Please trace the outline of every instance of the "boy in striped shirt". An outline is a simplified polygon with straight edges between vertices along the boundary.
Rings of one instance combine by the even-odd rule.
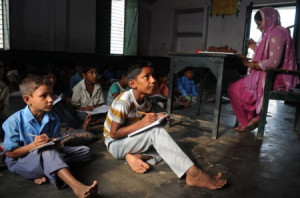
[[[117,159],[125,159],[133,171],[141,174],[146,172],[150,168],[149,164],[154,164],[163,159],[170,167],[179,178],[186,174],[186,183],[189,185],[203,187],[210,189],[220,189],[226,184],[227,180],[220,179],[222,175],[220,172],[215,178],[209,175],[198,168],[179,147],[165,129],[160,126],[150,128],[134,136],[128,137],[129,134],[150,124],[159,118],[161,115],[152,112],[152,106],[148,96],[152,93],[155,84],[155,80],[152,75],[152,68],[148,61],[134,61],[129,67],[127,74],[128,84],[131,89],[120,94],[114,101],[110,107],[104,125],[104,131],[105,143],[109,152]],[[146,115],[139,114],[138,111],[147,112]]]

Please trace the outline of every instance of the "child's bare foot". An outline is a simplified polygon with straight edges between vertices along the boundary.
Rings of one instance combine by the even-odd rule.
[[[45,176],[41,178],[38,178],[34,179],[35,184],[42,185],[40,184],[46,183],[47,180]]]
[[[129,165],[133,171],[141,174],[146,172],[150,167],[149,164],[145,163],[143,160],[144,158],[144,160],[148,157],[140,154],[127,154],[126,156],[126,160]],[[148,159],[150,159],[149,156]]]
[[[195,186],[202,187],[213,190],[219,189],[223,187],[227,182],[227,180],[225,179],[221,179],[222,175],[219,171],[218,175],[215,178],[205,173],[194,165],[195,166],[190,167],[186,173],[186,183],[191,186]]]
[[[84,185],[80,183],[80,184],[73,189],[73,190],[75,194],[78,198],[86,198],[91,196],[92,195],[97,193],[98,189],[98,183],[95,179],[93,183],[93,184],[89,186]]]
[[[82,129],[86,131],[90,130],[89,129],[89,125],[91,121],[91,114],[87,114],[87,115],[83,124],[82,125]]]

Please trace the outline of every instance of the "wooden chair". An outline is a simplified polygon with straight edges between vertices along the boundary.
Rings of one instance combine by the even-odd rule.
[[[257,137],[259,139],[263,139],[264,131],[266,122],[266,118],[267,114],[269,101],[270,99],[277,100],[283,100],[289,102],[294,102],[297,104],[296,109],[294,124],[294,130],[297,131],[299,127],[300,106],[300,93],[296,93],[292,91],[274,91],[272,90],[275,77],[275,74],[282,73],[280,74],[298,75],[300,79],[300,72],[298,71],[293,71],[277,69],[268,69],[267,72],[265,88],[264,93],[264,98],[262,110],[260,115],[260,119],[258,128]]]

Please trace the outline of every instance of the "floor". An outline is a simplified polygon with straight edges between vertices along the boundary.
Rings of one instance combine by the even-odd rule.
[[[224,178],[228,178],[228,185],[221,190],[213,191],[200,188],[187,186],[184,179],[178,179],[166,163],[162,162],[152,167],[148,173],[141,175],[133,173],[125,162],[114,159],[106,150],[102,139],[90,145],[93,157],[92,161],[74,170],[74,175],[82,182],[89,184],[96,178],[99,182],[99,197],[113,198],[118,197],[130,198],[134,197],[161,198],[192,198],[199,197],[203,198],[236,197],[250,198],[299,197],[300,191],[300,144],[299,133],[293,132],[293,123],[295,108],[279,101],[271,101],[267,121],[264,139],[260,140],[256,139],[256,131],[239,133],[232,130],[235,121],[235,117],[230,110],[230,104],[223,104],[222,109],[219,137],[216,141],[211,138],[211,132],[197,127],[188,123],[176,123],[170,128],[166,128],[186,153],[191,157],[193,161],[210,174],[216,175],[218,171],[222,171]],[[14,197],[31,198],[75,197],[70,188],[59,190],[48,183],[40,186],[35,185],[32,181],[27,180],[11,173],[7,170],[0,170],[0,198],[7,198]],[[212,119],[210,104],[208,102],[201,113],[203,119]]]

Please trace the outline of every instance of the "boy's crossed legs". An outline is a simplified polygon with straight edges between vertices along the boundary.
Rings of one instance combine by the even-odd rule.
[[[77,197],[88,197],[97,192],[98,188],[98,183],[95,179],[91,185],[85,185],[78,181],[71,173],[68,168],[68,165],[63,161],[63,157],[54,149],[47,149],[43,151],[35,151],[29,154],[22,158],[19,158],[16,162],[14,159],[7,157],[6,162],[9,170],[18,174],[28,179],[34,179],[35,184],[42,184],[46,182],[46,176],[50,182],[59,188],[65,187],[63,186],[65,185],[58,181],[58,178],[68,185],[72,189],[74,193]],[[84,146],[80,146],[78,147],[64,147],[63,150],[66,151],[66,161],[72,162],[79,161],[87,161],[90,157],[89,148]],[[73,158],[73,160],[70,159]]]
[[[132,170],[138,173],[143,173],[147,171],[150,167],[145,161],[154,160],[154,162],[159,161],[160,157],[166,162],[179,178],[186,174],[186,181],[187,185],[203,187],[210,189],[217,189],[221,188],[226,184],[227,180],[221,180],[222,175],[220,172],[215,178],[205,173],[197,167],[194,164],[187,156],[179,147],[168,133],[161,127],[156,127],[135,136],[125,138],[115,141],[110,144],[108,149],[111,154],[115,157],[119,159],[123,159],[125,158]],[[155,148],[158,154],[150,156],[147,152],[152,146]]]

